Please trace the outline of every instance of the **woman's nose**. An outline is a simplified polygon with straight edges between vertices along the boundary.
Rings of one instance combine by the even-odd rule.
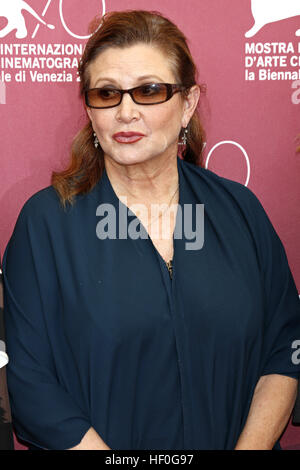
[[[117,114],[117,118],[126,122],[126,121],[130,121],[134,118],[138,118],[139,116],[139,108],[138,110],[139,105],[135,103],[129,93],[125,93],[119,106],[117,108],[116,106]]]

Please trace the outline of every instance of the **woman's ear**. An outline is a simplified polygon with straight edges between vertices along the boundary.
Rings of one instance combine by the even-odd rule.
[[[199,85],[193,85],[189,90],[189,92],[187,96],[185,96],[184,101],[184,108],[182,120],[182,127],[186,128],[188,124],[194,113],[199,101],[200,97],[200,89]]]
[[[86,106],[86,110],[90,120],[92,121],[92,117],[91,110],[90,108]]]

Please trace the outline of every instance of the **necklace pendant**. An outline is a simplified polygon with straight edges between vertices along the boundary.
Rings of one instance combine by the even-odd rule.
[[[168,269],[171,280],[172,278],[172,260],[171,260],[167,262],[166,261],[166,265]]]

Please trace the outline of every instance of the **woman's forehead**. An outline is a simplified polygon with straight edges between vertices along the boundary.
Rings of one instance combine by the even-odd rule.
[[[90,77],[92,81],[97,81],[107,79],[112,81],[127,77],[136,80],[150,78],[152,77],[156,80],[163,81],[174,81],[174,76],[170,62],[165,54],[155,46],[144,44],[139,44],[124,48],[110,47],[99,54],[89,67]]]

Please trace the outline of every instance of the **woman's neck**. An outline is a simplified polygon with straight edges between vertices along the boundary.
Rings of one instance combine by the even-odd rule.
[[[132,165],[124,165],[117,163],[110,158],[105,157],[105,165],[106,171],[112,186],[117,196],[123,203],[126,197],[126,205],[129,207],[134,204],[143,204],[147,206],[154,204],[169,204],[171,198],[175,195],[172,201],[173,204],[178,202],[178,190],[175,194],[179,181],[177,165],[177,155],[174,156],[154,159]]]

